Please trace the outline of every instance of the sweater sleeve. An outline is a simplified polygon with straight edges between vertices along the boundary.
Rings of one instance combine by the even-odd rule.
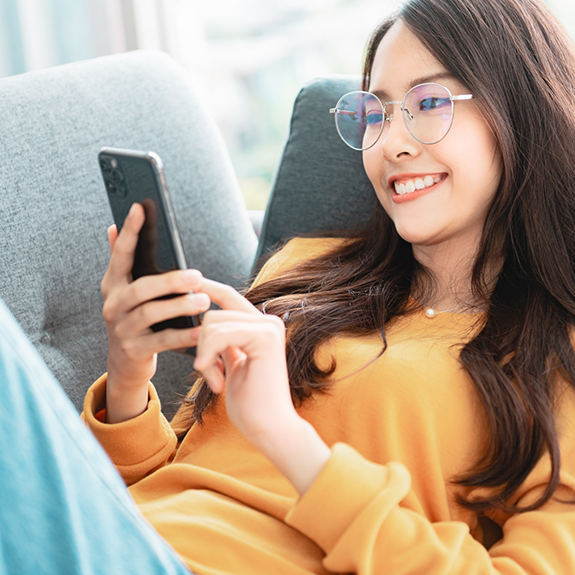
[[[392,462],[384,466],[369,462],[346,444],[335,444],[332,449],[332,456],[316,481],[294,506],[286,518],[287,523],[315,541],[325,552],[324,567],[330,571],[363,575],[390,573],[401,575],[420,573],[431,575],[566,575],[575,573],[575,506],[553,499],[536,511],[513,515],[502,522],[503,538],[489,550],[471,536],[467,523],[456,521],[430,522],[425,516],[400,504],[410,491],[410,474],[403,464]],[[535,468],[519,499],[520,504],[531,502],[541,493],[540,472]],[[561,499],[573,500],[575,492],[575,476],[562,472],[561,483]]]
[[[104,401],[107,379],[105,374],[88,389],[84,404],[83,419],[110,457],[128,486],[136,482],[167,463],[175,448],[177,442],[175,434],[170,425],[161,412],[160,400],[153,385],[149,383],[149,400],[147,408],[140,416],[117,424],[102,423],[97,417],[97,413]]]
[[[177,446],[176,432],[188,428],[189,406],[180,407],[170,425],[162,414],[159,398],[152,384],[149,384],[149,401],[146,411],[136,418],[117,424],[109,424],[101,422],[96,415],[104,404],[107,378],[104,374],[88,391],[84,403],[83,419],[111,458],[127,484],[132,485],[167,463],[171,458]],[[330,238],[320,239],[306,239],[294,238],[284,248],[267,261],[260,271],[253,285],[261,283],[272,277],[276,276],[283,270],[297,265],[298,261],[319,255],[341,243],[341,239]]]

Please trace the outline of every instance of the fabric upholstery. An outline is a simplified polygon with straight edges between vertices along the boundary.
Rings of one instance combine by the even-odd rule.
[[[206,276],[238,286],[249,276],[257,243],[226,152],[216,128],[205,111],[187,74],[162,52],[140,51],[90,60],[0,80],[0,112],[2,116],[2,136],[0,144],[0,267],[0,293],[78,409],[89,385],[106,369],[107,344],[105,325],[101,315],[100,282],[108,263],[107,227],[113,222],[97,160],[98,150],[103,146],[150,150],[161,156],[189,266],[199,268]],[[192,359],[171,352],[160,355],[158,374],[154,381],[164,402],[173,397],[192,369]]]
[[[343,94],[360,88],[360,78],[351,76],[333,76],[315,79],[302,88],[294,105],[289,134],[275,178],[260,235],[258,258],[278,241],[304,233],[329,230],[353,229],[368,217],[377,201],[373,189],[364,171],[361,154],[344,145],[336,131],[334,117],[329,111]]]

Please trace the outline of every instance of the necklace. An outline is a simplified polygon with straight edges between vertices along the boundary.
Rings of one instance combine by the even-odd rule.
[[[444,310],[436,310],[432,308],[427,307],[422,304],[412,295],[412,296],[415,301],[425,312],[426,317],[430,319],[434,318],[438,315],[443,313],[447,313],[455,311],[469,305],[474,302],[477,298],[471,300],[460,304],[452,308]]]

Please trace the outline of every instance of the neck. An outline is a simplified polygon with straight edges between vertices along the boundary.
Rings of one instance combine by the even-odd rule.
[[[471,303],[474,299],[471,281],[471,275],[478,247],[478,240],[465,242],[461,237],[457,242],[446,242],[429,246],[413,245],[414,257],[431,273],[432,287],[424,283],[416,296],[419,302],[424,306],[439,310],[445,310]],[[487,286],[494,284],[500,269],[500,265],[494,265],[488,271]]]

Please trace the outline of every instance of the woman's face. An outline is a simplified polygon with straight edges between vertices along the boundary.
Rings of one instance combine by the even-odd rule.
[[[472,248],[477,245],[485,218],[501,178],[501,156],[494,136],[481,114],[477,102],[473,99],[454,102],[453,124],[447,135],[438,144],[426,145],[414,139],[407,130],[398,105],[394,106],[394,120],[386,126],[377,143],[363,153],[364,166],[382,205],[394,222],[400,237],[413,244],[417,256],[416,247],[435,246],[442,244]],[[453,95],[469,94],[468,90],[448,74],[446,70],[402,22],[397,21],[382,40],[377,50],[372,69],[369,90],[376,93],[384,93],[383,101],[402,101],[407,91],[414,85],[426,82],[437,82],[447,87]],[[426,186],[411,193],[399,194],[395,190],[396,183],[406,185],[406,188]]]

